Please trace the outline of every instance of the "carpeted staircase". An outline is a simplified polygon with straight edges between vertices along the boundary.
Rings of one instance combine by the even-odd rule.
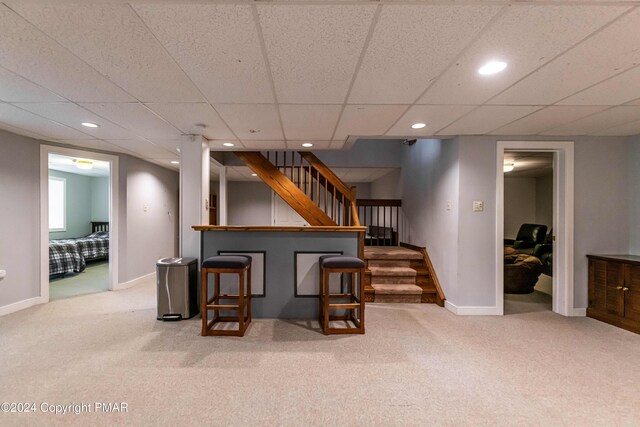
[[[395,247],[365,247],[364,256],[367,266],[365,281],[365,297],[367,302],[386,303],[410,303],[435,302],[436,289],[421,252],[407,248],[394,246]]]

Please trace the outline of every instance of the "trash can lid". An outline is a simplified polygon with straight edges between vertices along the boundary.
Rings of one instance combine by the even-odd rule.
[[[175,266],[181,266],[188,265],[197,261],[197,258],[189,257],[166,257],[168,258],[163,258],[157,261],[157,266],[168,266],[166,265]]]

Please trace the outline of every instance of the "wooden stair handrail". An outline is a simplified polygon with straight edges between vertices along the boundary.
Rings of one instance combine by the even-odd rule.
[[[314,168],[329,181],[331,185],[335,186],[337,190],[353,203],[355,202],[355,196],[350,188],[346,186],[339,177],[318,158],[311,152],[305,151],[299,151],[298,153]]]
[[[233,152],[237,156],[290,206],[312,226],[336,226],[337,224],[318,206],[284,174],[265,157],[259,152],[250,152]]]

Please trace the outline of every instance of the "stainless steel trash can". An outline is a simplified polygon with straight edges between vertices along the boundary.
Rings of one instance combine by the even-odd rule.
[[[157,261],[157,320],[176,320],[187,319],[192,317],[199,313],[197,285],[198,273],[197,258],[164,258]]]

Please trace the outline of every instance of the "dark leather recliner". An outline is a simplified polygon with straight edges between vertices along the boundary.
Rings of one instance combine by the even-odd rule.
[[[520,252],[524,252],[523,249],[533,249],[538,244],[542,244],[545,240],[547,229],[547,225],[537,224],[522,224],[518,232],[515,240],[509,239],[505,239],[504,242],[505,246],[511,246]]]

